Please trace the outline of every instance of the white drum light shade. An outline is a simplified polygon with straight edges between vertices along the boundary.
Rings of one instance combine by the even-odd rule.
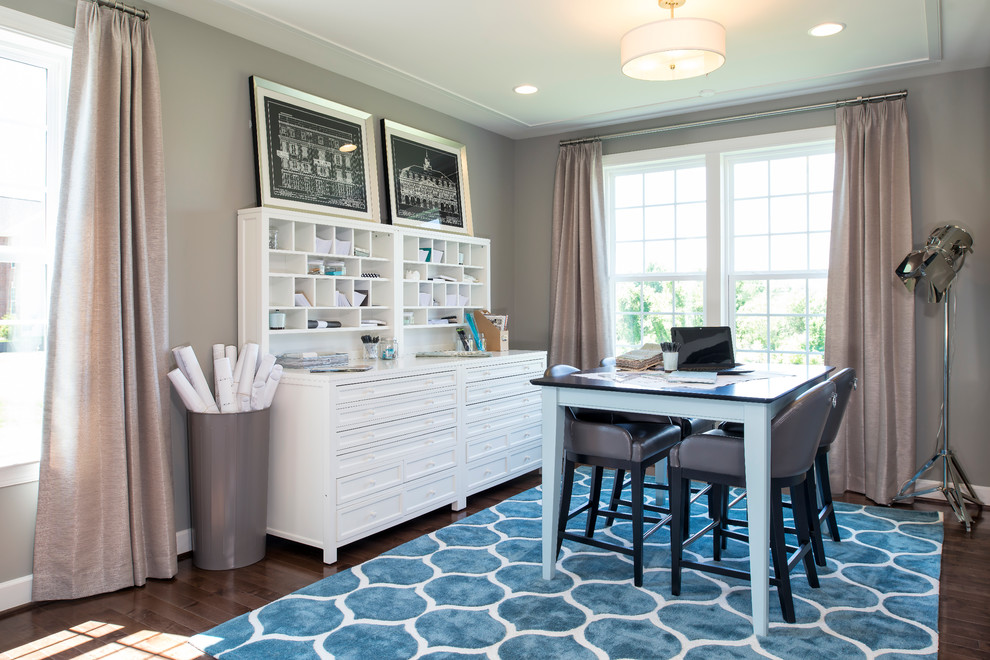
[[[679,80],[707,74],[722,66],[725,61],[725,28],[717,22],[699,18],[672,18],[636,27],[626,33],[621,40],[621,67],[623,74],[636,79],[659,81]]]

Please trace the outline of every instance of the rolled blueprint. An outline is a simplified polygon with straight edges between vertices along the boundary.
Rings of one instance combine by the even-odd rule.
[[[259,385],[264,385],[268,378],[272,368],[274,366],[276,359],[274,355],[269,353],[262,357],[259,363],[258,369],[253,381],[252,392],[252,398],[254,394],[253,389]]]
[[[214,361],[225,357],[225,348],[224,344],[214,344],[212,347],[213,353],[213,357]]]
[[[184,375],[180,369],[176,368],[168,373],[169,378],[187,409],[192,412],[202,413],[207,411],[208,406],[202,399]]]
[[[256,380],[252,386],[251,407],[252,410],[262,410],[267,380],[265,381],[259,382]]]
[[[261,410],[271,406],[279,381],[282,375],[283,369],[282,365],[276,364],[272,369],[270,376],[266,382],[263,396]]]
[[[238,407],[232,389],[232,370],[227,356],[214,360],[214,366],[216,397],[221,413],[231,413],[238,412]]]
[[[207,404],[207,412],[220,412],[192,347],[187,345],[171,349],[176,360],[178,367],[199,396],[202,401]]]
[[[238,399],[242,402],[241,411],[250,411],[250,401],[251,391],[257,367],[258,350],[259,348],[258,344],[252,343],[246,343],[242,350],[240,359],[237,361],[240,368],[240,374],[235,373],[235,378],[238,382],[237,389]],[[247,400],[247,409],[243,406],[245,399]]]

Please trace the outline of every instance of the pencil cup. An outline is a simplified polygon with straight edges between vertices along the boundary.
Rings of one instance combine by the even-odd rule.
[[[675,371],[677,368],[679,356],[678,352],[663,352],[663,365],[664,371]]]
[[[378,357],[378,344],[376,343],[369,342],[363,344],[364,352],[364,358],[367,360],[376,360]]]

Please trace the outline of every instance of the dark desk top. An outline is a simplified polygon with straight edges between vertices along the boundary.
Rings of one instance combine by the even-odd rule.
[[[714,388],[694,388],[687,385],[657,387],[646,380],[635,381],[634,377],[641,375],[658,375],[658,372],[615,372],[619,380],[614,381],[582,377],[576,374],[556,378],[542,377],[531,380],[533,385],[612,392],[623,392],[681,397],[706,398],[769,403],[807,385],[823,381],[834,368],[827,366],[775,366],[768,370],[754,370],[754,374],[764,372],[772,376],[739,382]],[[608,368],[600,368],[578,373],[605,373],[613,371]]]

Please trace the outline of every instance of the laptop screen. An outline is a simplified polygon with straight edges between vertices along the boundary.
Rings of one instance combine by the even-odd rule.
[[[678,367],[701,367],[706,366],[732,368],[735,364],[732,336],[730,327],[724,326],[707,326],[703,327],[672,327],[670,331],[672,341],[680,344]]]

